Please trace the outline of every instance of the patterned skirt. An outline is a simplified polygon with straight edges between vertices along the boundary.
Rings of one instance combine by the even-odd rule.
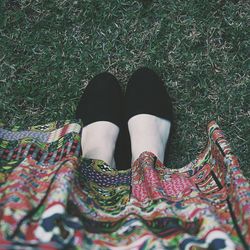
[[[113,169],[103,161],[94,159],[80,159],[80,137],[81,125],[75,121],[66,121],[53,123],[41,126],[33,126],[25,129],[17,127],[8,128],[3,125],[0,126],[0,249],[50,249],[115,249],[119,250],[142,249],[247,249],[250,244],[250,187],[248,182],[241,172],[239,164],[230,147],[223,133],[215,122],[210,122],[208,126],[208,142],[205,148],[194,161],[179,169],[169,169],[162,164],[152,152],[143,152],[129,170],[117,170]]]

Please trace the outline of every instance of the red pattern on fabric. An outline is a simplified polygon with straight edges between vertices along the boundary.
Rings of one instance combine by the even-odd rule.
[[[154,162],[155,157],[152,153],[148,152],[144,154],[143,161],[143,168],[141,165],[140,158],[135,162],[132,171],[132,193],[133,197],[140,201],[144,201],[145,202],[149,200],[154,200],[168,197],[169,199],[176,200],[180,199],[184,196],[189,194],[194,187],[190,180],[183,175],[179,174],[172,174],[170,179],[165,180],[161,178],[162,172],[157,169],[161,168],[163,169],[166,167],[161,163],[157,162],[157,164]],[[157,165],[157,167],[153,167]]]

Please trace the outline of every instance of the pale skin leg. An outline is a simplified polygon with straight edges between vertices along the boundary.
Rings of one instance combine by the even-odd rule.
[[[171,124],[170,122],[166,120],[152,115],[146,114],[139,114],[129,119],[128,124],[129,131],[131,140],[132,163],[138,158],[141,153],[145,151],[149,151],[155,154],[159,159],[162,163],[164,161],[165,149],[166,145],[169,135]],[[112,167],[115,168],[114,153],[116,142],[118,136],[119,130],[118,126],[110,122],[104,121],[99,121],[91,124],[83,128],[81,137],[82,155],[85,158],[95,159],[99,159],[104,161]]]
[[[118,135],[119,131],[119,127],[112,123],[107,121],[98,121],[88,125],[82,129],[81,140],[82,154],[83,158],[98,159],[102,160],[108,164],[113,168],[115,168],[114,153],[116,142]]]
[[[131,142],[132,159],[132,163],[138,158],[141,153],[145,151],[149,151],[155,154],[162,163],[164,160],[165,150],[170,131],[171,123],[167,120],[157,117],[153,115],[145,114],[141,114],[133,116],[129,119],[128,124]]]

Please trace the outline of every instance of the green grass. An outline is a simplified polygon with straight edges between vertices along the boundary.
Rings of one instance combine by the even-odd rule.
[[[124,87],[131,73],[140,66],[148,66],[154,69],[162,76],[173,99],[176,117],[175,124],[177,128],[173,138],[171,154],[171,165],[179,167],[184,165],[194,158],[203,148],[206,143],[206,126],[209,120],[215,119],[224,131],[240,161],[244,173],[250,178],[249,161],[250,128],[249,124],[250,48],[250,6],[248,1],[200,0],[173,0],[143,1],[117,0],[102,1],[96,0],[55,1],[37,0],[6,0],[1,2],[0,25],[0,118],[10,125],[18,124],[23,125],[39,124],[54,120],[72,118],[79,98],[91,77],[104,70],[114,73]]]

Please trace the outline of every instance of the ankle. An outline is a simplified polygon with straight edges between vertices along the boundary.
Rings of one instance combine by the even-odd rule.
[[[110,122],[104,121],[99,121],[88,125],[82,129],[81,143],[82,149],[82,156],[86,158],[97,159],[104,160],[108,165],[113,165],[114,152],[117,138],[118,137],[119,129],[116,125]]]
[[[108,164],[108,165],[113,166],[114,164],[114,157],[113,159],[114,150],[113,148],[109,148],[100,146],[101,147],[91,147],[93,148],[87,147],[83,147],[82,152],[82,157],[85,158],[92,159],[101,160]]]
[[[153,153],[158,157],[160,161],[164,162],[165,150],[166,146],[169,135],[171,123],[167,120],[152,115],[144,114],[140,114],[131,118],[128,122],[129,131],[131,139],[132,158],[132,162],[138,158],[141,153],[145,151],[149,151]]]
[[[139,157],[141,153],[145,152],[145,151],[153,153],[162,163],[164,160],[164,159],[166,144],[156,138],[152,138],[143,136],[141,139],[134,137],[134,139],[131,139],[132,143],[131,145],[132,155],[132,162],[133,162]]]

